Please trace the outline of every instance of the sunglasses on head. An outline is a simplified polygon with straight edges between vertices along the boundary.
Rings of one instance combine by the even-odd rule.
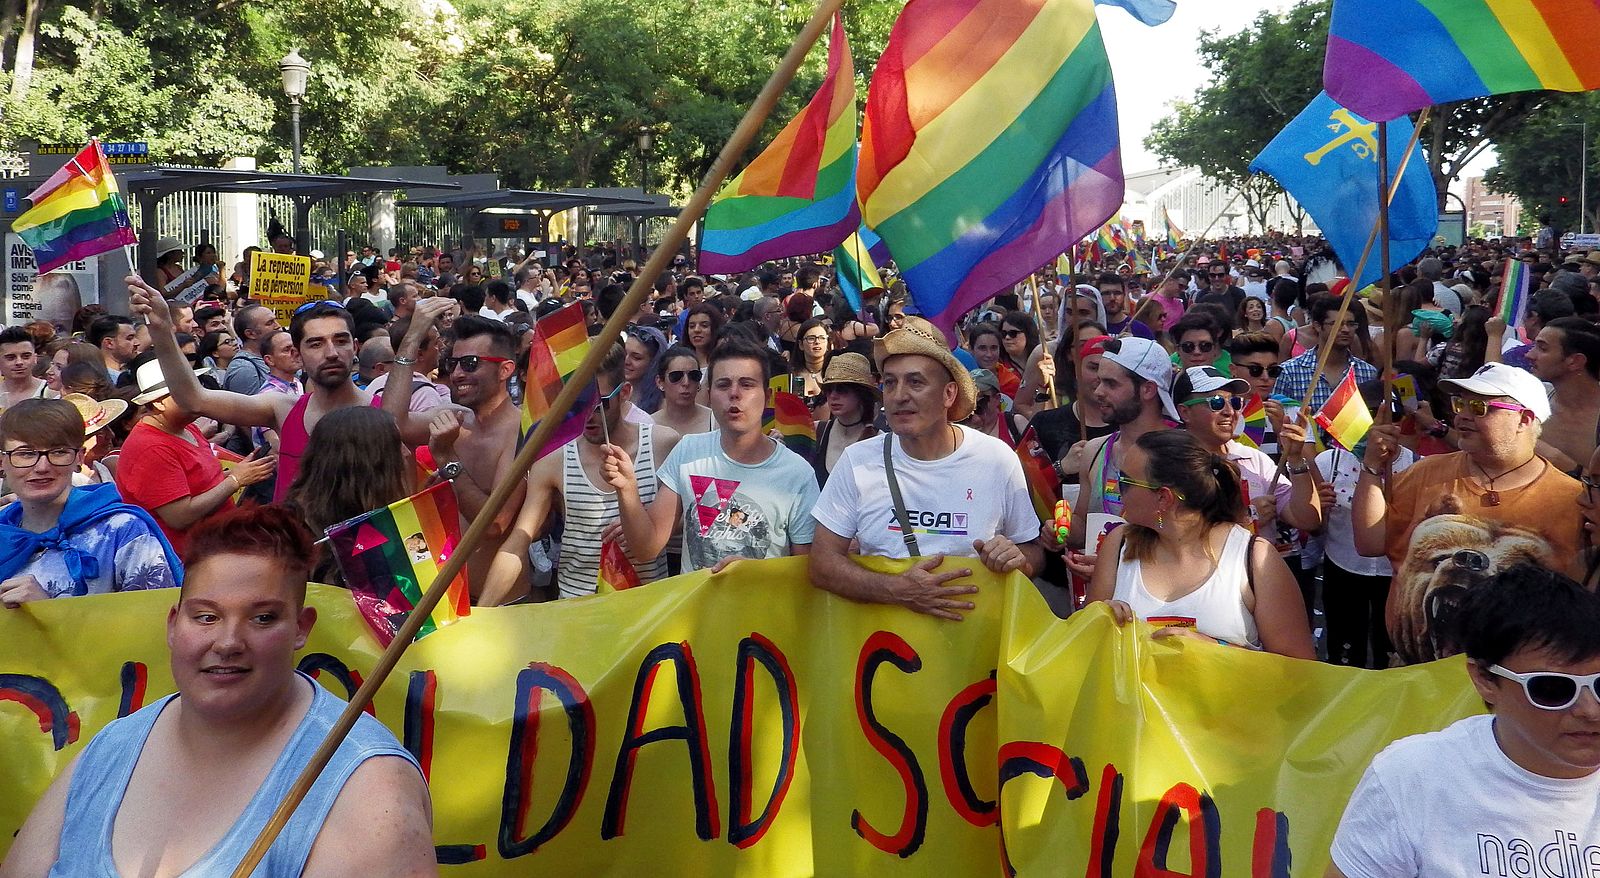
[[[318,301],[307,302],[299,306],[292,312],[293,316],[297,316],[314,308],[322,306],[328,306],[344,310],[345,306],[340,302],[333,300],[322,300]]]
[[[1259,364],[1237,364],[1247,370],[1249,375],[1254,378],[1258,378],[1262,376],[1263,372],[1270,377],[1276,379],[1281,373],[1281,366],[1277,364],[1268,365],[1264,366]]]
[[[1230,407],[1236,412],[1241,411],[1245,401],[1239,396],[1225,397],[1218,395],[1208,397],[1191,399],[1184,402],[1185,406],[1207,403],[1213,412],[1221,412],[1226,408]]]
[[[1576,704],[1583,688],[1587,686],[1592,697],[1600,701],[1600,674],[1579,676],[1558,672],[1537,672],[1521,673],[1510,671],[1497,664],[1487,665],[1488,672],[1520,684],[1528,700],[1533,706],[1550,711],[1566,710]]]
[[[507,358],[491,356],[466,355],[459,357],[449,357],[440,359],[440,368],[442,376],[452,374],[458,365],[467,374],[475,374],[482,362],[499,363],[513,362]]]
[[[1520,412],[1526,410],[1523,406],[1512,403],[1478,399],[1468,399],[1458,396],[1451,396],[1450,401],[1450,406],[1453,413],[1458,414],[1469,411],[1476,417],[1483,417],[1492,409],[1500,409]]]
[[[668,383],[673,384],[679,383],[687,377],[691,383],[698,383],[702,380],[703,374],[701,369],[696,368],[688,370],[674,370],[667,372],[665,376]]]
[[[1203,342],[1184,342],[1179,345],[1180,349],[1185,353],[1210,353],[1214,351],[1216,347],[1215,342],[1205,341]]]

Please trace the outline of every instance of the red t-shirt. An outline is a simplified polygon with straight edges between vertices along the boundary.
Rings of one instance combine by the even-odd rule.
[[[157,508],[186,497],[198,496],[217,486],[226,476],[210,445],[197,428],[191,424],[185,429],[193,443],[141,422],[134,427],[122,448],[116,479],[118,487],[125,501],[150,511],[174,549],[181,553],[186,548],[186,530],[172,529],[156,512]],[[207,516],[219,514],[233,507],[231,498]]]

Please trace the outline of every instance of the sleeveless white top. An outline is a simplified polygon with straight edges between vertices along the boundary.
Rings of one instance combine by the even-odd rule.
[[[1174,600],[1168,601],[1155,597],[1145,588],[1141,561],[1122,559],[1118,566],[1114,598],[1129,604],[1138,619],[1160,626],[1188,627],[1210,637],[1223,639],[1237,645],[1247,644],[1260,649],[1260,640],[1255,620],[1245,601],[1249,590],[1248,569],[1251,532],[1234,524],[1229,532],[1216,567],[1209,578],[1195,589]]]
[[[587,440],[580,438],[563,445],[563,494],[565,521],[557,570],[557,582],[561,598],[578,597],[595,594],[602,549],[601,533],[611,524],[620,520],[620,509],[615,492],[596,487],[584,469],[578,455],[578,444]],[[654,499],[658,484],[653,442],[653,422],[638,424],[638,446],[634,458],[634,468],[641,502],[647,505]],[[667,577],[665,554],[643,564],[633,564],[642,584]]]

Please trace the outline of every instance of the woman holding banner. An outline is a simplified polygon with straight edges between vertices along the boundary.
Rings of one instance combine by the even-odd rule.
[[[1106,601],[1120,625],[1136,619],[1158,625],[1154,638],[1179,636],[1315,660],[1314,645],[1296,580],[1269,541],[1256,538],[1240,523],[1248,521],[1238,474],[1226,459],[1207,450],[1194,436],[1183,430],[1162,430],[1146,433],[1122,453],[1119,483],[1126,523],[1106,536],[1087,594],[1088,600]]]

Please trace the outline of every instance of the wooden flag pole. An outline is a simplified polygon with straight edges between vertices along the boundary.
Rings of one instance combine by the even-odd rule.
[[[705,211],[718,189],[759,131],[810,50],[828,28],[843,0],[819,0],[818,6],[720,152],[717,159],[600,333],[592,341],[588,352],[551,405],[551,414],[570,411],[582,390],[593,380],[600,363],[653,289],[653,283]],[[368,704],[385,681],[451,583],[484,538],[485,533],[557,427],[561,418],[547,417],[541,420],[515,459],[505,479],[497,485],[457,546],[349,703],[232,873],[235,878],[247,878],[255,869]]]
[[[1365,268],[1380,229],[1386,228],[1387,206],[1397,192],[1415,149],[1422,123],[1430,111],[1425,109],[1419,119],[1405,153],[1386,194],[1380,190],[1380,212],[1370,232],[1361,256],[1345,290],[1334,322],[1335,330],[1327,333],[1321,341],[1315,368],[1300,406],[1302,419],[1311,424],[1309,409],[1313,395],[1324,371],[1335,339],[1357,291],[1356,283]],[[1286,469],[1280,443],[1280,460],[1268,492],[1275,492],[1276,485]]]
[[[1028,279],[1028,283],[1034,306],[1034,315],[1036,324],[1040,334],[1040,346],[1043,351],[1043,356],[1049,356],[1047,330],[1043,317],[1042,302],[1034,274],[1030,273]],[[1059,400],[1054,379],[1052,378],[1048,383],[1048,390],[1054,409],[1060,406]],[[1058,337],[1061,329],[1058,326]]]

